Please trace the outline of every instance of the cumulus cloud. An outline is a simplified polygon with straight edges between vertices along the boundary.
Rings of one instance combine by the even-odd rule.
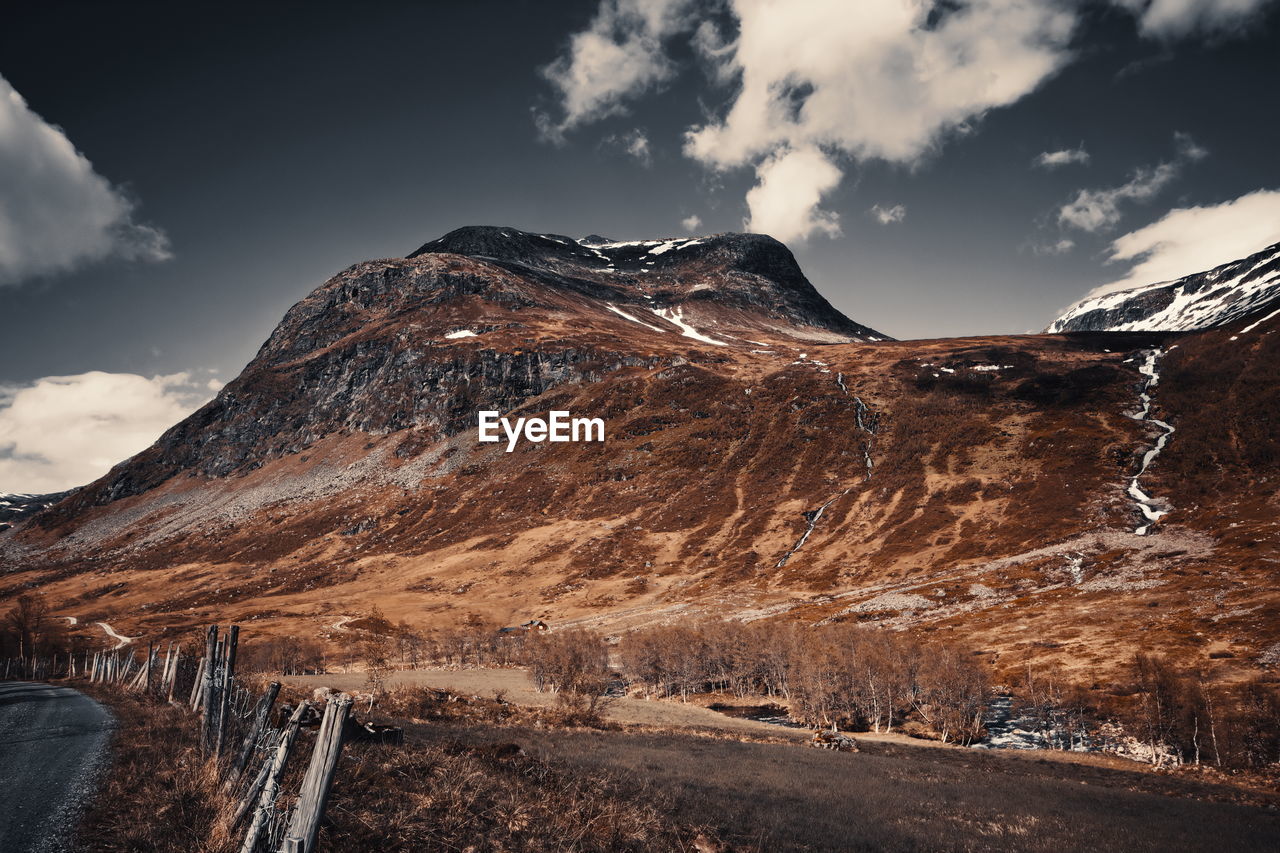
[[[1074,16],[1055,4],[1024,0],[978,0],[941,9],[932,3],[871,2],[860,4],[856,16],[839,0],[800,0],[783,4],[736,0],[731,6],[740,26],[737,41],[717,60],[740,87],[723,116],[687,132],[685,154],[715,169],[754,165],[758,174],[794,152],[822,150],[824,181],[833,187],[841,175],[834,154],[908,164],[917,162],[950,134],[968,132],[987,110],[1011,104],[1032,91],[1065,63]],[[793,215],[787,222],[771,218],[782,239],[834,233],[832,214],[817,209],[819,198],[810,189],[811,207],[788,206]]]
[[[586,30],[576,33],[571,37],[566,52],[541,71],[557,92],[563,114],[558,120],[545,113],[537,113],[534,118],[544,135],[554,140],[576,126],[622,111],[625,99],[660,85],[674,76],[674,65],[664,52],[662,40],[689,27],[688,10],[691,0],[603,0]]]
[[[834,237],[840,233],[839,218],[836,213],[819,209],[822,198],[839,184],[843,173],[817,147],[808,146],[797,149],[783,149],[771,155],[756,167],[758,183],[745,195],[750,216],[743,223],[747,231],[768,234],[783,242],[806,238],[815,232]]]
[[[749,227],[785,240],[839,232],[835,214],[820,208],[821,200],[842,178],[841,156],[914,164],[949,134],[967,132],[987,110],[1011,104],[1033,90],[1066,62],[1075,13],[1050,0],[977,0],[951,5],[893,0],[868,0],[852,15],[843,0],[792,0],[786,3],[730,0],[726,8],[737,24],[737,39],[727,40],[711,20],[697,20],[691,3],[674,0],[603,0],[589,27],[571,37],[567,51],[543,71],[559,95],[563,118],[539,117],[540,128],[553,138],[579,125],[621,110],[626,99],[668,81],[675,70],[662,45],[674,35],[686,33],[717,81],[734,84],[736,93],[723,111],[687,133],[685,154],[714,169],[754,167],[758,184],[748,193]],[[801,179],[801,185],[785,188],[777,177],[784,173]]]
[[[1049,152],[1043,152],[1033,159],[1033,165],[1050,170],[1069,165],[1084,165],[1090,161],[1090,156],[1082,145],[1074,149],[1066,149]]]
[[[1114,0],[1118,5],[1127,9],[1136,17],[1141,34],[1149,37],[1170,40],[1197,34],[1214,35],[1228,35],[1243,32],[1272,0]]]
[[[692,214],[682,219],[681,224],[684,230],[693,233],[698,231],[702,225],[702,220],[697,214]]]
[[[1122,278],[1095,289],[1089,296],[1094,296],[1156,282],[1172,280],[1253,254],[1280,240],[1280,190],[1259,190],[1217,205],[1174,209],[1153,223],[1117,238],[1110,245],[1109,260],[1113,262],[1131,262],[1131,267]]]
[[[1176,133],[1175,140],[1178,152],[1174,160],[1135,170],[1124,184],[1108,188],[1079,190],[1074,198],[1058,210],[1058,221],[1062,225],[1090,232],[1112,226],[1120,220],[1122,203],[1147,201],[1154,197],[1179,175],[1186,164],[1202,159],[1209,153],[1184,133]]]
[[[880,224],[885,225],[901,222],[906,218],[906,207],[901,204],[885,207],[875,203],[868,211]]]
[[[17,284],[31,278],[66,271],[109,257],[156,261],[171,258],[167,236],[155,227],[134,221],[134,203],[95,170],[61,130],[38,116],[4,78],[0,76],[0,286]]]
[[[0,387],[0,492],[48,493],[94,481],[119,462],[148,447],[168,428],[209,400],[217,380],[201,380],[186,372],[152,377],[95,371],[77,375],[46,377],[25,385]]]

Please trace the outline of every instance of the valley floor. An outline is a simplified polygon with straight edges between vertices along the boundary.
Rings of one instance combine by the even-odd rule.
[[[676,820],[708,827],[739,849],[813,851],[1146,851],[1273,851],[1280,842],[1280,814],[1271,808],[1193,798],[1223,793],[1195,781],[1046,760],[1029,760],[977,751],[918,749],[890,743],[862,741],[861,752],[853,754],[682,734],[504,728],[487,730],[432,724],[413,725],[407,733],[409,743],[491,740],[518,743],[533,755],[590,773],[603,772],[639,780],[668,794],[676,802]]]
[[[1239,789],[1151,771],[1143,766],[1107,756],[1051,752],[992,752],[953,747],[893,735],[857,734],[862,751],[853,754],[798,748],[808,731],[726,716],[697,705],[627,697],[613,701],[606,715],[611,722],[635,727],[630,730],[551,729],[514,726],[486,727],[454,722],[417,723],[406,728],[409,744],[517,743],[535,756],[580,770],[637,779],[671,795],[680,821],[708,827],[740,849],[779,850],[1008,850],[1025,851],[1162,850],[1275,850],[1280,843],[1280,798],[1246,796]],[[553,697],[534,691],[525,672],[517,669],[423,670],[395,672],[391,685],[428,686],[465,695],[502,696],[518,705],[549,705]],[[364,683],[363,672],[287,678],[295,686],[355,690]]]

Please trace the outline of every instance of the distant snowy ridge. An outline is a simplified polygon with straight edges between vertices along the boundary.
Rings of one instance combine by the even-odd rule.
[[[1084,299],[1064,313],[1045,330],[1049,333],[1076,331],[1189,331],[1223,325],[1257,312],[1280,298],[1280,242],[1251,256],[1169,282],[1161,282]]]
[[[54,494],[0,493],[0,533],[24,521],[31,516],[68,496],[71,492],[67,491]]]

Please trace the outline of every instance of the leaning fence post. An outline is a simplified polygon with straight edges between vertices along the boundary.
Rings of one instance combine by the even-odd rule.
[[[158,651],[152,642],[149,642],[145,667],[143,671],[142,682],[142,689],[146,692],[150,693],[151,683],[151,674],[156,655]]]
[[[352,704],[352,697],[345,695],[329,698],[321,727],[314,746],[311,760],[301,785],[298,803],[285,836],[285,842],[280,849],[281,853],[310,853],[314,851],[319,827],[342,747],[345,723]],[[301,841],[300,846],[290,846],[290,841]]]
[[[242,774],[247,766],[256,746],[257,742],[269,719],[270,712],[281,688],[280,682],[271,682],[266,692],[260,699],[251,724],[240,750],[233,760],[228,773],[227,786],[233,785]]]
[[[207,663],[207,658],[201,658],[198,663],[189,701],[191,711],[195,712],[201,705],[202,690],[204,682],[204,674]]]
[[[303,715],[310,705],[302,700],[294,711],[281,734],[260,794],[251,824],[239,853],[255,853],[259,841],[271,818],[279,792],[279,782],[298,732]]]
[[[272,760],[268,757],[263,760],[262,765],[256,777],[244,794],[239,803],[231,824],[230,831],[234,832],[239,826],[251,808],[258,800],[272,765]]]
[[[175,691],[177,686],[177,679],[182,659],[181,654],[182,646],[180,642],[174,650],[174,654],[171,666],[171,670],[167,685],[167,701],[173,704]]]

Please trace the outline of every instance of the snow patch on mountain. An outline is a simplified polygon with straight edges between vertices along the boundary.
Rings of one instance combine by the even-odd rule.
[[[681,330],[683,336],[707,343],[719,346],[727,346],[725,342],[713,339],[702,333],[684,321],[683,308],[650,309],[655,315],[670,322]]]
[[[606,303],[606,308],[615,314],[627,320],[654,331],[665,333],[665,330],[645,322],[611,304]]]

